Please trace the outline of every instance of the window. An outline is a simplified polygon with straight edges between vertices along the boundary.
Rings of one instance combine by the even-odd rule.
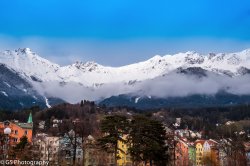
[[[19,140],[17,138],[13,138],[13,141],[16,142]]]
[[[28,133],[27,129],[26,131],[25,129],[25,135],[29,134]]]
[[[18,130],[15,130],[15,135],[18,135]]]

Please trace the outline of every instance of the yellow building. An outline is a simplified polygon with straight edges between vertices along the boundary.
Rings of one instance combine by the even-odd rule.
[[[203,147],[204,141],[203,140],[199,140],[195,142],[196,152],[196,166],[201,166],[203,161]]]
[[[128,147],[129,147],[125,142],[119,141],[118,142],[118,148],[120,149],[118,155],[119,155],[119,159],[117,161],[118,166],[131,166],[132,164],[131,157],[128,151]],[[123,138],[124,141],[125,139],[126,141],[127,137],[125,134],[122,138]]]

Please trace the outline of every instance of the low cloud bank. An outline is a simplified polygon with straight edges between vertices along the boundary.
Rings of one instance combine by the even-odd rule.
[[[188,75],[172,73],[168,75],[150,80],[146,80],[141,82],[137,82],[133,85],[129,85],[125,83],[121,83],[105,84],[99,87],[95,88],[86,87],[80,84],[72,82],[68,83],[49,82],[45,82],[41,84],[37,84],[36,87],[39,91],[41,93],[47,96],[59,97],[71,103],[75,103],[81,101],[79,100],[85,99],[94,101],[109,97],[114,96],[121,94],[125,94],[142,95],[153,96],[162,98],[167,97],[184,97],[190,95],[196,94],[207,95],[215,95],[217,92],[222,91],[238,95],[250,95],[250,75],[246,75],[234,77],[230,77],[222,75],[217,75],[212,73],[208,73],[206,77],[198,77],[194,75]]]

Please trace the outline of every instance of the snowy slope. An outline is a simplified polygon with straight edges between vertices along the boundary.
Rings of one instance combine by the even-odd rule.
[[[55,64],[54,64],[32,52],[29,48],[23,48],[25,49],[20,49],[13,51],[8,50],[0,53],[0,63],[7,65],[9,68],[13,69],[25,77],[37,78],[44,81],[53,80],[55,79],[60,80],[56,77],[55,72],[59,69],[59,65]]]
[[[206,70],[222,74],[229,73],[233,76],[239,75],[244,68],[250,69],[250,49],[241,52],[224,54],[224,53],[204,55],[194,52],[179,53],[174,55],[155,56],[148,60],[133,64],[120,67],[115,67],[103,66],[94,62],[77,62],[71,65],[60,67],[60,66],[40,57],[35,53],[34,53],[28,48],[20,49],[13,51],[5,51],[0,54],[0,62],[15,70],[24,76],[29,77],[34,80],[49,81],[76,82],[86,86],[90,86],[93,87],[107,83],[141,81],[154,78],[172,71],[180,67],[186,68],[191,67],[200,67]]]

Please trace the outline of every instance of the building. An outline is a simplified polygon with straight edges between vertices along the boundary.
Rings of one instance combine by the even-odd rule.
[[[132,166],[132,162],[131,157],[128,151],[129,146],[128,145],[127,143],[120,141],[118,141],[118,149],[120,149],[118,155],[120,159],[118,159],[117,164],[119,166]],[[127,140],[127,135],[125,135],[123,136],[122,137],[123,140]]]
[[[197,140],[196,142],[195,140],[196,155],[196,166],[201,166],[203,161],[203,145],[205,141],[203,140]]]
[[[0,122],[0,132],[2,131],[3,133],[4,128],[9,127],[11,130],[11,134],[9,135],[10,139],[10,145],[15,145],[20,142],[20,139],[24,136],[26,136],[28,138],[28,142],[30,142],[31,144],[32,140],[33,128],[32,114],[30,113],[27,123],[22,123],[16,120],[10,121],[8,121]]]
[[[244,145],[245,150],[246,160],[247,165],[250,165],[250,142],[245,142]]]
[[[204,160],[209,160],[210,159],[211,151],[211,147],[209,143],[210,142],[206,140],[203,144],[203,158]],[[207,162],[209,161],[205,161]]]
[[[40,160],[45,160],[50,162],[51,163],[58,164],[59,162],[59,143],[60,137],[51,137],[46,135],[48,134],[37,134],[36,138],[34,139],[34,143],[38,148],[39,152],[39,156]]]
[[[57,128],[58,128],[59,124],[63,123],[62,122],[62,121],[63,120],[53,119],[52,123],[52,127]]]
[[[215,166],[219,166],[219,143],[216,141],[212,139],[209,139],[208,142],[210,145],[210,160],[212,165]]]
[[[217,146],[211,146],[211,164],[214,166],[219,166],[220,165],[219,154],[219,150]]]
[[[176,118],[176,122],[172,125],[177,128],[178,127],[180,127],[181,123],[181,118]]]
[[[38,128],[42,130],[45,129],[45,121],[40,121],[39,124]]]
[[[195,165],[196,161],[196,149],[193,143],[189,143],[188,146],[188,151],[189,161],[189,165]]]
[[[176,159],[176,164],[179,166],[188,166],[189,162],[188,144],[187,140],[183,138],[179,138],[178,142],[177,142],[175,150],[176,152],[175,151]]]
[[[217,142],[211,139],[207,140],[199,140],[195,141],[196,153],[196,164],[197,166],[206,165],[219,165],[219,150],[217,146],[218,144]]]
[[[114,153],[108,153],[102,150],[96,146],[96,142],[94,138],[90,134],[85,141],[84,164],[86,166],[92,166],[96,165],[101,166],[114,166],[115,164]]]
[[[73,130],[71,130],[61,138],[59,143],[60,149],[60,155],[61,157],[60,162],[72,165],[73,164],[74,152],[75,154],[75,164],[78,165],[82,165],[83,161],[83,142],[82,138],[77,136]],[[76,151],[76,152],[73,151],[77,150]]]
[[[228,165],[229,158],[228,154],[231,154],[231,140],[229,139],[230,140],[225,139],[221,139],[219,142],[219,147],[218,145],[219,151],[219,161],[220,165]]]
[[[48,136],[48,135],[44,133],[40,133],[39,135],[38,133],[34,139],[34,145],[38,147],[39,155],[40,160],[46,160],[55,165],[73,165],[74,147],[73,142],[74,138],[69,136],[72,136],[67,134],[66,134],[62,137]],[[82,145],[81,147],[82,140],[78,137],[77,136],[76,141],[77,148],[76,146],[75,161],[76,165],[77,165],[81,166],[83,162],[83,154]],[[74,132],[72,131],[68,133],[72,133],[74,137]]]

